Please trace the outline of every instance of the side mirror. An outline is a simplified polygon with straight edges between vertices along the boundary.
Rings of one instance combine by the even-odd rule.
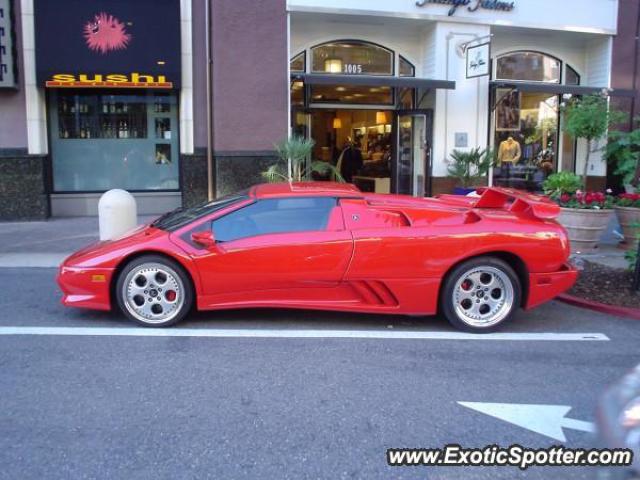
[[[206,231],[193,232],[191,235],[191,239],[194,243],[203,247],[208,248],[214,247],[216,243],[215,239],[211,230],[204,230]]]

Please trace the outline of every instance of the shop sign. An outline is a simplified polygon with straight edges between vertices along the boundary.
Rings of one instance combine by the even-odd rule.
[[[49,87],[164,88],[179,88],[181,72],[180,29],[180,0],[137,0],[133,2],[102,0],[34,0],[36,53],[36,76],[38,84]]]
[[[80,74],[76,75],[72,74],[54,74],[50,79],[45,82],[45,87],[72,87],[76,88],[81,87],[128,88],[173,88],[173,82],[169,82],[164,75],[155,76],[134,72],[129,75],[123,74]]]
[[[483,76],[488,76],[490,73],[490,43],[483,43],[483,44],[472,46],[466,48],[466,78],[470,79]]]
[[[11,10],[11,0],[0,0],[0,88],[14,88],[16,85],[14,39],[13,18]]]
[[[448,16],[453,16],[459,7],[467,7],[467,11],[472,12],[476,12],[482,9],[509,12],[515,8],[515,1],[505,0],[416,0],[416,6],[420,7],[424,7],[428,5],[442,5],[451,6],[448,12]]]

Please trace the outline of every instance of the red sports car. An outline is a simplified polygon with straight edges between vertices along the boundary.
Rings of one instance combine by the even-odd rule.
[[[573,286],[578,272],[567,262],[571,248],[565,231],[554,219],[560,211],[556,205],[544,198],[509,189],[485,188],[477,198],[448,195],[430,198],[364,193],[350,185],[325,182],[257,185],[246,191],[191,208],[176,209],[118,239],[98,243],[69,256],[60,267],[58,281],[64,295],[62,301],[64,305],[109,310],[116,304],[129,319],[146,326],[169,326],[183,319],[193,307],[204,310],[256,307],[279,307],[430,316],[440,311],[455,327],[474,332],[492,331],[509,319],[518,307],[533,308]]]

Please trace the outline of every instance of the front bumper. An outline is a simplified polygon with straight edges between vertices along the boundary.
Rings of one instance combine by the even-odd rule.
[[[100,310],[111,311],[110,287],[114,269],[108,268],[89,268],[68,266],[62,265],[59,270],[57,277],[57,282],[63,293],[61,301],[63,305],[68,306]]]
[[[533,273],[529,274],[529,290],[525,307],[527,309],[533,308],[552,299],[570,289],[575,283],[578,277],[578,272],[572,264],[566,262],[559,271],[554,272],[544,273]]]

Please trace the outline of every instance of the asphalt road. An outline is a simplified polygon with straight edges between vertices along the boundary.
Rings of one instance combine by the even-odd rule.
[[[560,442],[458,405],[458,401],[571,405],[570,417],[593,422],[595,402],[603,388],[640,362],[640,322],[609,317],[553,302],[534,311],[520,314],[505,332],[603,333],[610,341],[558,341],[433,339],[257,338],[201,338],[193,337],[0,335],[0,479],[151,478],[299,479],[308,478],[401,479],[594,478],[594,469],[536,467],[525,472],[505,467],[462,468],[388,467],[385,452],[390,447],[441,447],[451,442],[470,447],[519,444],[529,447],[551,446]],[[52,269],[4,269],[0,269],[0,326],[131,328],[119,315],[62,308]],[[249,332],[296,329],[453,332],[442,319],[276,310],[248,310],[198,314],[180,327],[197,329],[230,328]],[[597,439],[589,433],[565,429],[567,447],[592,447]]]

